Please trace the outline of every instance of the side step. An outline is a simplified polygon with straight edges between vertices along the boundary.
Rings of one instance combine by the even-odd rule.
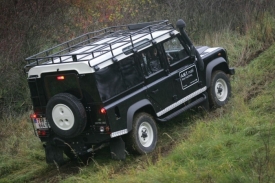
[[[175,117],[185,111],[186,111],[191,108],[201,103],[206,100],[207,100],[207,97],[204,93],[203,96],[199,98],[191,103],[185,106],[177,111],[176,111],[173,113],[163,118],[157,118],[157,120],[161,122],[165,122]]]

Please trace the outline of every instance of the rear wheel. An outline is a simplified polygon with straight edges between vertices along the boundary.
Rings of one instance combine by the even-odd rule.
[[[215,108],[224,106],[228,101],[231,95],[231,87],[229,79],[227,75],[222,71],[215,71],[212,76],[211,80],[211,84],[208,92],[209,94],[209,101],[211,106]]]
[[[155,121],[152,116],[146,113],[138,113],[134,118],[132,131],[129,133],[126,142],[128,147],[133,151],[139,154],[146,154],[151,152],[155,149],[157,142],[157,129]]]
[[[61,137],[67,138],[71,138],[76,136],[80,134],[84,129],[86,125],[86,114],[85,109],[81,102],[74,96],[68,93],[61,93],[52,97],[49,101],[47,105],[46,112],[46,116],[52,129],[55,133]]]

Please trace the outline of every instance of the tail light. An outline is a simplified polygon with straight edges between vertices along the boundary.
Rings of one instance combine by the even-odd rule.
[[[36,114],[32,114],[31,113],[30,118],[32,118],[32,119],[37,117],[37,115]]]
[[[38,137],[39,136],[46,136],[47,135],[47,131],[45,130],[37,130]]]
[[[57,76],[57,80],[64,80],[65,78],[63,75],[61,76]]]
[[[107,112],[105,108],[101,108],[100,111],[101,114],[106,114]]]

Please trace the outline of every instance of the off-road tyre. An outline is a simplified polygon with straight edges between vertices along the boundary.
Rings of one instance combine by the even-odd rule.
[[[209,103],[211,108],[218,108],[224,106],[228,101],[231,96],[231,88],[230,81],[227,75],[222,71],[218,70],[219,71],[215,71],[212,75],[210,86],[208,90],[209,98]]]
[[[137,154],[147,154],[151,152],[155,149],[157,142],[157,130],[156,123],[152,116],[146,113],[142,112],[134,116],[132,130],[126,137],[126,145],[129,150]]]
[[[87,120],[85,109],[83,105],[76,97],[71,94],[67,93],[61,93],[52,97],[49,101],[46,107],[46,116],[51,127],[54,132],[59,136],[65,138],[72,138],[80,134],[84,130],[86,126]]]

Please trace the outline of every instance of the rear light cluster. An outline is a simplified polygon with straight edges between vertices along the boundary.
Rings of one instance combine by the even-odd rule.
[[[110,131],[110,127],[108,126],[99,126],[99,131],[102,133],[109,133]]]
[[[98,129],[100,133],[109,133],[110,131],[110,127],[108,126],[98,126],[97,129]],[[102,116],[107,114],[107,110],[105,108],[101,108],[99,112],[100,112],[101,115],[99,115],[103,118],[104,118],[106,117]],[[101,121],[101,117],[99,120]]]
[[[65,76],[57,76],[57,80],[64,80],[65,78]]]
[[[37,134],[39,137],[43,136],[41,137],[45,136],[48,136],[48,130],[37,130]]]
[[[101,108],[100,111],[101,114],[106,114],[107,112],[105,108]]]
[[[32,119],[37,117],[36,114],[31,114],[30,117]]]

